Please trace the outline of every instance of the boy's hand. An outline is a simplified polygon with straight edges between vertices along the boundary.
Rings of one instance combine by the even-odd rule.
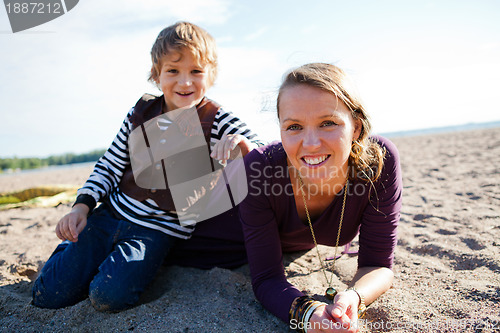
[[[229,159],[231,159],[231,156],[235,157],[239,151],[234,148],[239,147],[243,156],[244,156],[253,149],[257,147],[257,145],[249,141],[245,136],[238,134],[232,134],[228,135],[224,135],[215,145],[212,150],[211,157],[224,163]],[[233,154],[230,153],[233,152]]]
[[[89,208],[86,204],[75,204],[70,213],[64,216],[58,223],[55,231],[58,238],[62,240],[68,240],[74,242],[78,242],[78,236],[87,224],[87,216],[89,212]]]

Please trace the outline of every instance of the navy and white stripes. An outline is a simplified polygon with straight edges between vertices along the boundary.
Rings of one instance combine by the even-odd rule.
[[[176,212],[165,211],[160,209],[153,200],[149,199],[142,202],[131,198],[121,191],[118,186],[125,169],[130,163],[130,159],[128,147],[128,140],[132,127],[130,119],[135,108],[132,108],[127,115],[118,133],[109,148],[96,164],[94,170],[82,188],[78,190],[78,195],[91,195],[97,203],[108,196],[109,202],[118,213],[128,221],[150,228],[161,231],[172,236],[185,239],[189,238],[194,228],[193,226],[180,226]],[[211,139],[210,146],[213,147],[224,135],[235,134],[241,134],[258,145],[262,145],[255,134],[240,119],[230,112],[226,112],[221,108],[216,115],[211,130]]]

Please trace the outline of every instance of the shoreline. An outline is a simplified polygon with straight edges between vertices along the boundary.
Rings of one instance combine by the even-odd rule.
[[[372,132],[372,135],[379,135],[391,139],[422,136],[437,134],[445,134],[459,132],[464,132],[478,130],[500,128],[500,121],[490,121],[492,122],[471,123],[448,126],[435,127],[401,131],[381,132]],[[0,177],[4,174],[8,174],[33,170],[37,170],[49,168],[55,168],[73,165],[77,165],[91,163],[95,164],[98,160],[91,162],[87,162],[59,165],[46,166],[44,167],[33,169],[15,169],[17,170],[7,169],[12,171],[0,171]],[[5,158],[15,158],[13,157],[0,157],[0,159]],[[29,157],[19,157],[20,159],[25,158],[32,158],[28,156]],[[45,157],[34,157],[37,158],[47,158]],[[274,139],[271,141],[280,140],[278,139]]]
[[[0,173],[0,177],[4,176],[17,175],[26,173],[37,172],[49,172],[55,170],[62,169],[66,169],[86,167],[90,165],[93,166],[97,163],[97,161],[93,161],[91,162],[73,163],[69,164],[57,165],[46,166],[38,168],[28,169],[7,169],[1,172]]]
[[[386,137],[390,139],[394,138],[413,137],[429,135],[438,134],[449,134],[459,132],[465,132],[470,131],[491,129],[500,128],[500,121],[491,121],[493,122],[475,123],[470,123],[457,125],[437,127],[428,128],[411,130],[376,133],[379,135]]]

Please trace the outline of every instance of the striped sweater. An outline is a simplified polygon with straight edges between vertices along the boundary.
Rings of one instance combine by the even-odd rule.
[[[142,201],[135,200],[121,191],[118,186],[125,169],[130,163],[128,144],[128,139],[132,129],[131,117],[134,111],[133,107],[126,116],[118,133],[109,148],[96,164],[93,171],[83,187],[79,189],[76,203],[86,203],[92,210],[98,202],[107,201],[117,214],[128,221],[163,232],[172,236],[184,239],[188,239],[194,229],[192,225],[182,226],[179,222],[176,211],[163,211],[153,200],[149,199]],[[210,146],[213,147],[224,135],[235,134],[243,135],[252,142],[258,145],[262,145],[255,134],[240,119],[230,112],[226,112],[221,107],[216,115],[211,129]]]

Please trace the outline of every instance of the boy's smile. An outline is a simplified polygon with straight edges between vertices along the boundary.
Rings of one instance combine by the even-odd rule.
[[[167,54],[162,58],[162,65],[160,74],[157,82],[164,95],[167,108],[167,112],[175,109],[195,106],[200,103],[209,87],[209,67],[205,64],[200,64],[189,49],[184,48],[178,51],[174,51]]]

